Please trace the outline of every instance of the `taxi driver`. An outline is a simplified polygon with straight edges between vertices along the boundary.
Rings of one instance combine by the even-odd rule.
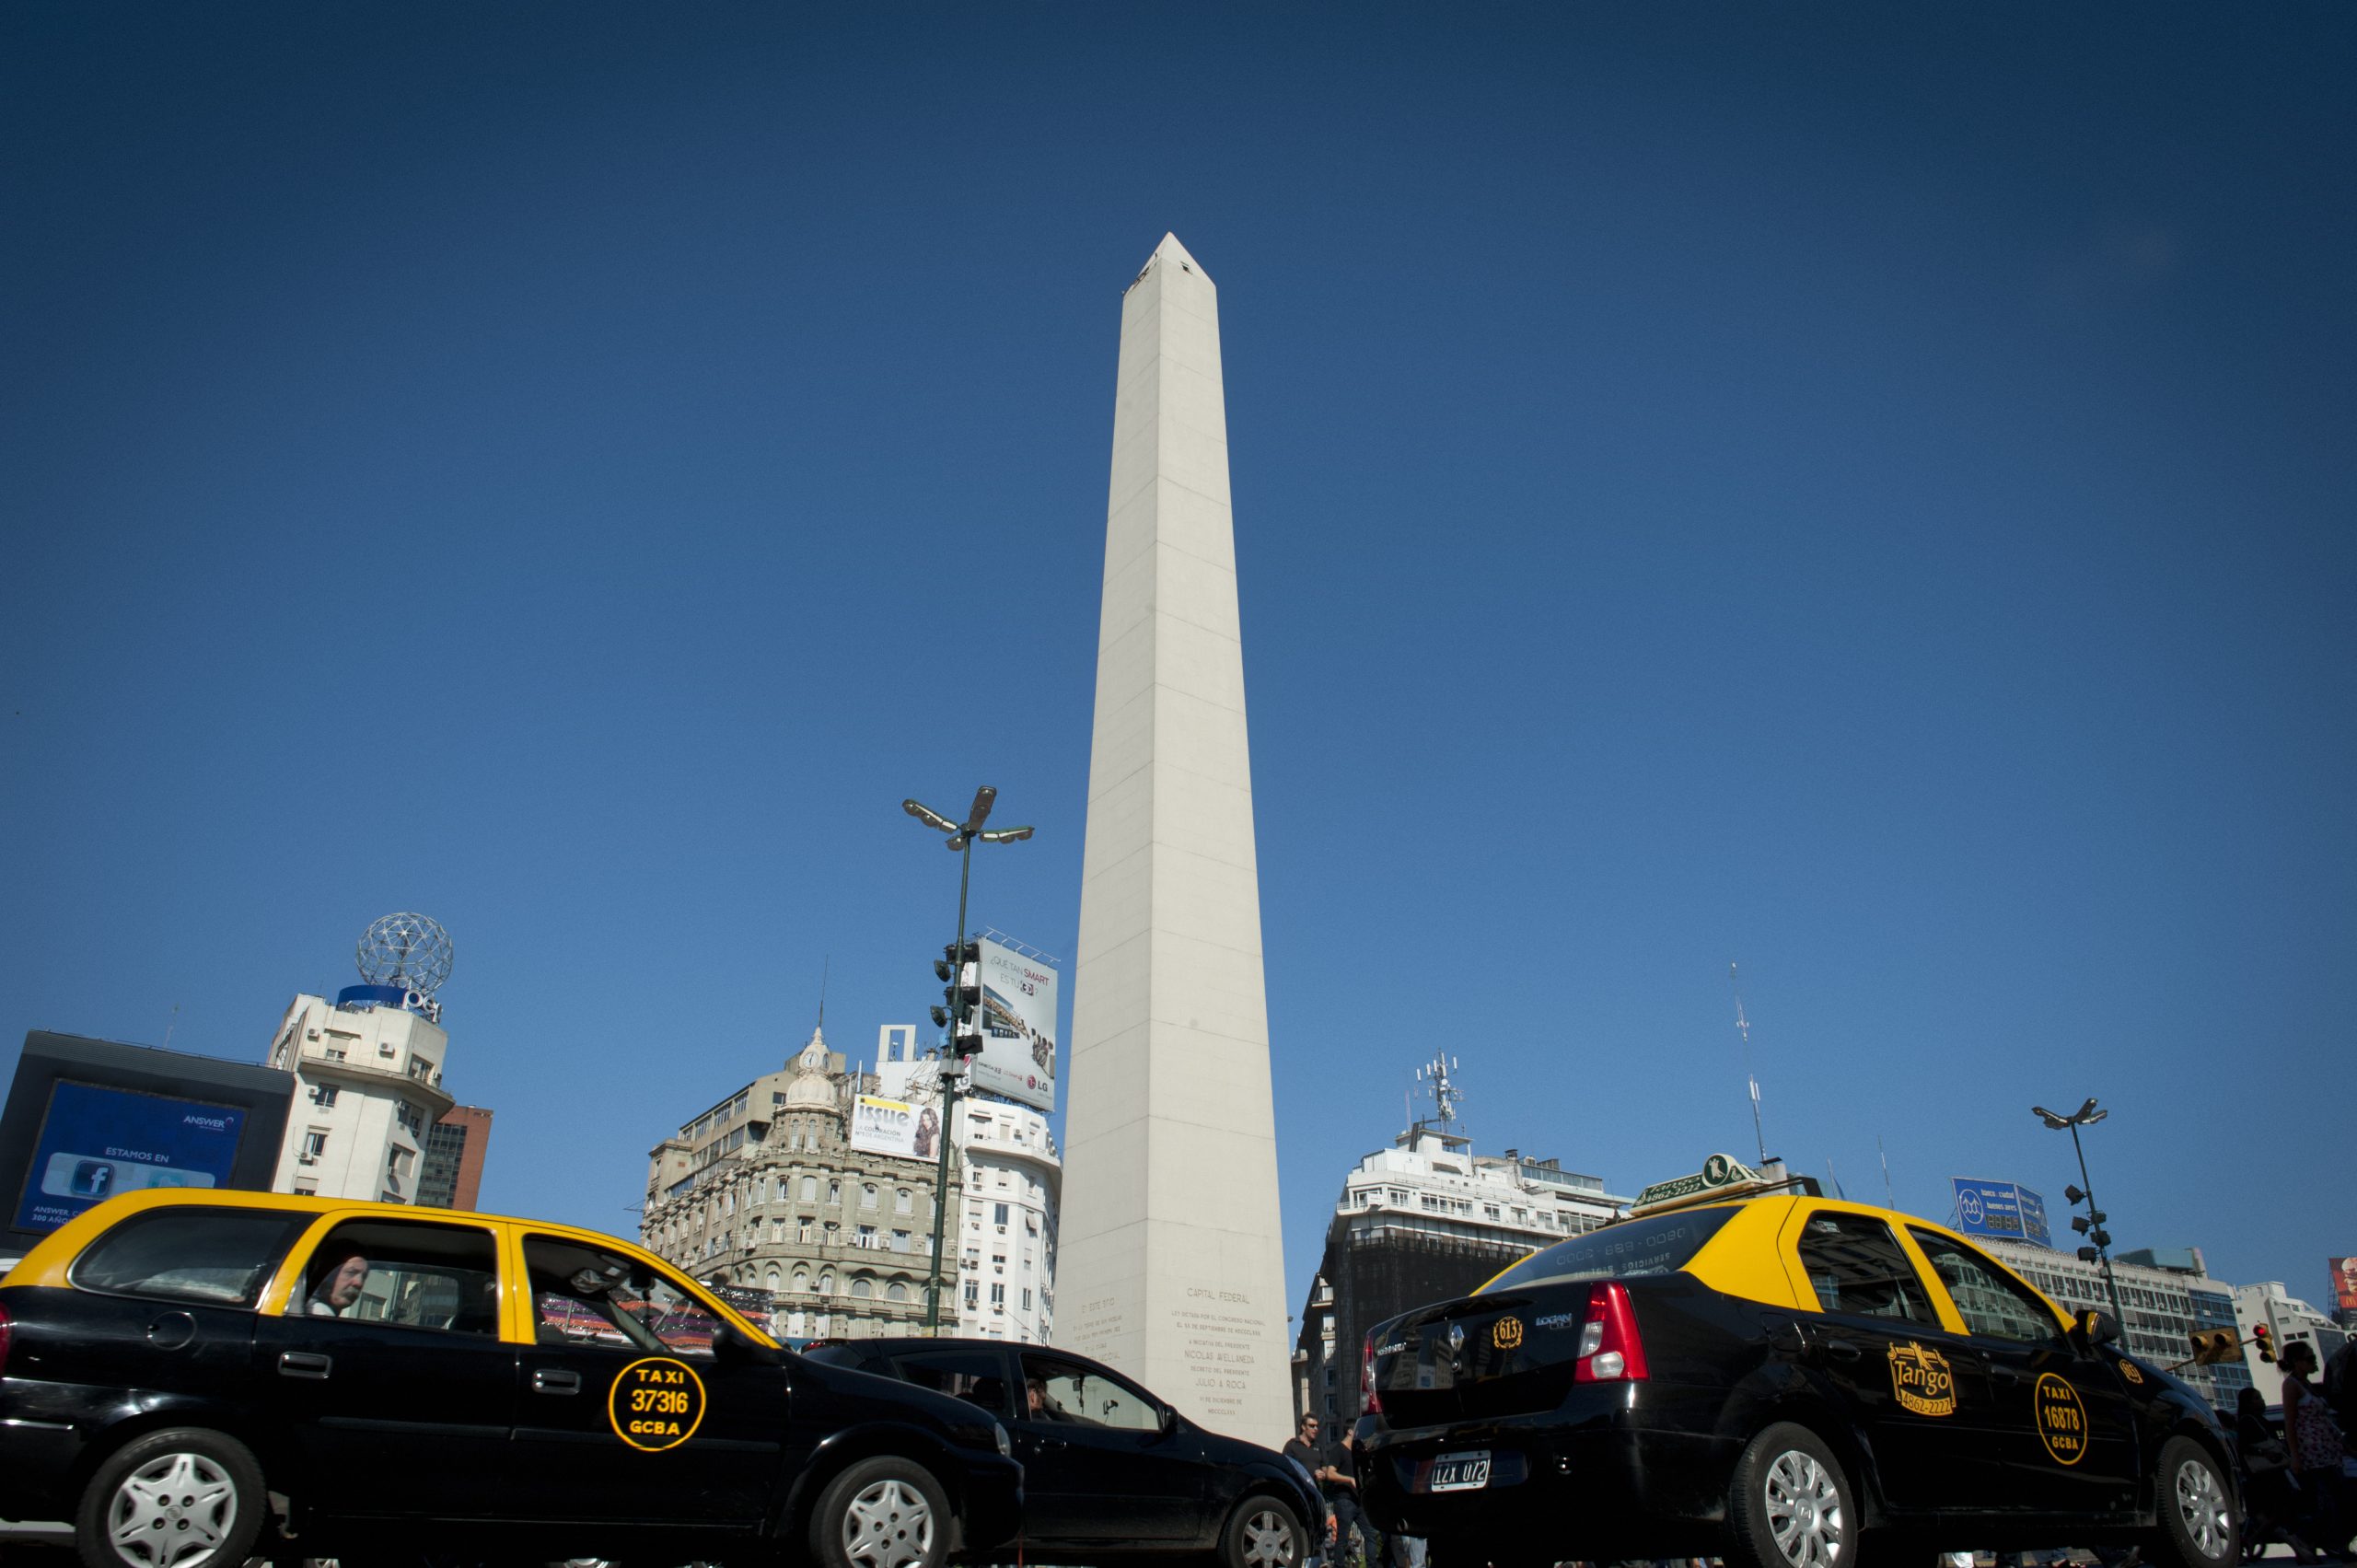
[[[369,1263],[360,1249],[349,1242],[330,1242],[314,1260],[310,1276],[313,1282],[306,1310],[310,1316],[342,1316],[359,1299],[369,1272]]]

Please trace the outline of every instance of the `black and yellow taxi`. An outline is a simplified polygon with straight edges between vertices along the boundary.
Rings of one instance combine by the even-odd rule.
[[[2117,1350],[2117,1327],[2102,1313],[2067,1314],[2001,1263],[1944,1226],[1889,1210],[1823,1197],[1809,1179],[1785,1180],[1714,1155],[1701,1172],[1647,1189],[1627,1217],[1533,1253],[1468,1295],[1379,1323],[1364,1345],[1368,1410],[1358,1427],[1361,1490],[1378,1527],[1427,1538],[1436,1568],[1714,1554],[1738,1568],[1840,1568],[1952,1551],[2134,1543],[2161,1568],[2224,1568],[2238,1559],[2233,1448],[2206,1401],[2169,1374]]]
[[[71,1520],[87,1568],[237,1568],[251,1555],[388,1563],[501,1558],[812,1559],[828,1568],[922,1568],[989,1556],[1019,1529],[1022,1476],[1004,1427],[972,1405],[904,1384],[804,1360],[644,1250],[598,1232],[521,1219],[284,1195],[179,1190],[129,1193],[93,1207],[34,1247],[0,1283],[0,1518]]]

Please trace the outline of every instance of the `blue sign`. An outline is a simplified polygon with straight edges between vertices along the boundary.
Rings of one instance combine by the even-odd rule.
[[[2050,1248],[2051,1242],[2043,1199],[2038,1193],[2014,1183],[1953,1178],[1958,1229],[1962,1234],[2030,1242]]]
[[[14,1225],[25,1231],[51,1231],[117,1192],[160,1187],[213,1188],[230,1179],[246,1111],[238,1109],[61,1080],[54,1084]]]

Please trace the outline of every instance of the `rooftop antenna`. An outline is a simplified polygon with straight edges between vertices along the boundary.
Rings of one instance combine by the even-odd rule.
[[[1450,1076],[1452,1070],[1461,1070],[1461,1061],[1437,1051],[1432,1062],[1415,1070],[1415,1080],[1427,1086],[1426,1090],[1434,1102],[1434,1114],[1427,1118],[1412,1118],[1409,1134],[1411,1140],[1417,1132],[1429,1129],[1443,1132],[1446,1136],[1452,1128],[1460,1138],[1462,1131],[1457,1113],[1460,1097]]]
[[[180,1010],[180,1005],[176,1003],[172,1007],[170,1017],[168,1021],[167,1032],[163,1041],[163,1049],[168,1049],[177,1023],[178,1015]]]
[[[1743,1046],[1748,1089],[1759,1157],[1763,1167],[1767,1161],[1762,1126],[1759,1086],[1753,1071],[1747,1023],[1741,1000],[1736,963],[1730,961],[1730,981],[1735,995],[1736,1026]]]
[[[829,977],[830,972],[830,954],[822,958],[822,974],[821,992],[819,1003],[817,1024],[817,1033],[823,1034],[823,1021]]]
[[[1887,1155],[1882,1137],[1877,1134],[1877,1149],[1881,1163],[1882,1173],[1886,1187],[1887,1207],[1896,1210],[1895,1196],[1893,1192]]]

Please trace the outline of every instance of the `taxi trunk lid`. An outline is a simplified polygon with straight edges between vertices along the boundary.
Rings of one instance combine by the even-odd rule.
[[[1560,1407],[1575,1380],[1585,1330],[1609,1281],[1541,1286],[1516,1293],[1464,1297],[1422,1307],[1378,1327],[1370,1347],[1372,1385],[1387,1421],[1395,1427],[1420,1426],[1466,1419],[1545,1411]]]

